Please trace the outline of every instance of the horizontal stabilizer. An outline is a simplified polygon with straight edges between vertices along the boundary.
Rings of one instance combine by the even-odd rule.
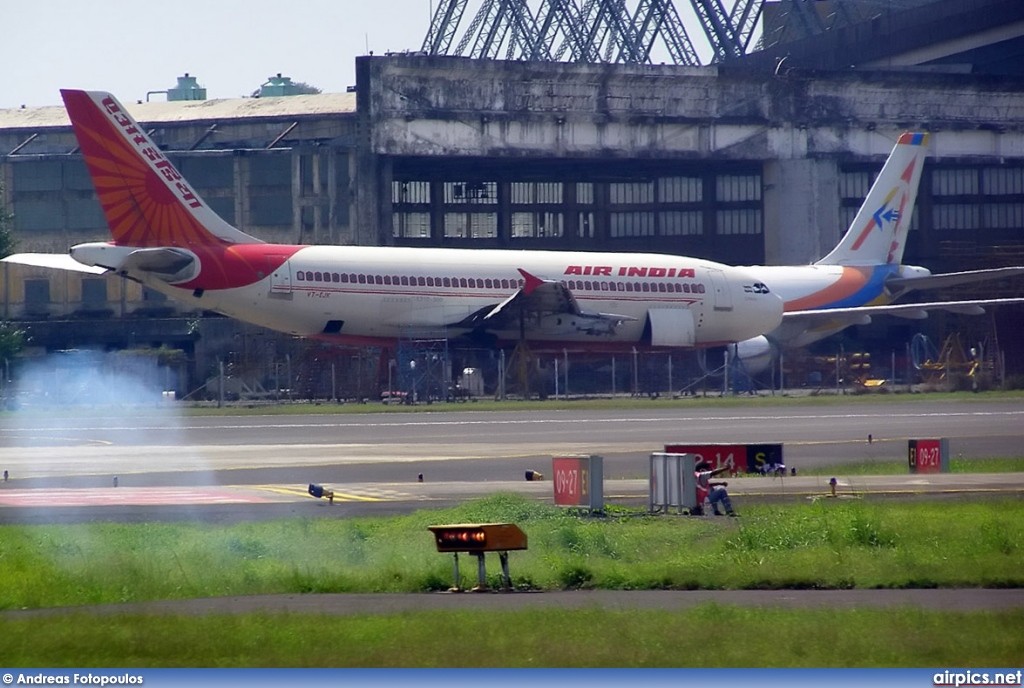
[[[85,265],[77,261],[67,254],[20,253],[10,255],[0,260],[11,263],[30,266],[100,275],[109,271],[105,268]]]
[[[892,291],[897,291],[901,294],[914,290],[941,288],[1024,275],[1024,266],[1008,267],[977,270],[931,275],[919,277],[894,277],[887,280],[885,285]]]
[[[984,313],[985,307],[1024,304],[1024,297],[1007,298],[903,304],[795,311],[784,313],[783,319],[785,324],[796,321],[807,322],[830,320],[855,320],[860,317],[885,314],[913,318],[921,317],[917,314],[933,310],[942,310],[953,313],[975,315]]]
[[[920,320],[927,319],[928,315],[928,311],[918,308],[896,311],[889,314],[895,317],[910,320]]]
[[[985,313],[985,309],[981,305],[970,303],[968,304],[949,304],[941,309],[951,313],[967,315],[981,315]]]

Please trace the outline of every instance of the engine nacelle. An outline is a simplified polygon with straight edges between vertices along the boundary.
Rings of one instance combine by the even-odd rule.
[[[739,342],[730,348],[730,353],[740,360],[746,372],[751,375],[756,375],[768,369],[777,353],[777,348],[766,336],[763,335]]]

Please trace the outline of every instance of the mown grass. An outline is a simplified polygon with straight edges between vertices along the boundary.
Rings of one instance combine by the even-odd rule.
[[[840,667],[1019,666],[1023,651],[1024,612],[962,613],[910,610],[817,610],[751,609],[707,604],[683,611],[530,610],[484,614],[465,612],[426,612],[376,616],[333,617],[328,615],[270,614],[182,616],[96,616],[83,614],[19,620],[0,619],[0,654],[6,667],[696,667]]]
[[[799,473],[804,476],[825,475],[862,476],[871,475],[906,475],[908,471],[906,460],[870,461],[847,463],[835,466],[823,466],[802,468]],[[950,473],[991,473],[1024,472],[1024,456],[1019,457],[995,457],[966,459],[950,458]]]
[[[619,509],[603,518],[583,519],[518,496],[500,494],[451,509],[390,518],[316,519],[218,526],[195,524],[94,524],[70,526],[8,526],[0,528],[0,607],[8,609],[264,593],[423,591],[446,589],[452,582],[451,556],[437,554],[426,526],[437,523],[506,521],[518,523],[530,537],[530,550],[510,554],[513,580],[519,588],[696,588],[1021,586],[1024,581],[1024,504],[1014,500],[973,503],[874,503],[833,501],[747,509],[741,519],[654,517]],[[362,667],[955,666],[1015,666],[1023,652],[1024,610],[967,613],[915,610],[748,609],[710,604],[683,611],[527,610],[495,613],[429,612],[335,617],[323,614],[159,615],[99,615],[72,613],[30,618],[0,617],[0,653],[7,667]]]
[[[1024,399],[1024,390],[994,390],[981,393],[955,392],[846,394],[838,395],[827,391],[821,394],[809,394],[797,389],[784,394],[734,395],[722,396],[718,393],[676,398],[661,396],[656,398],[623,396],[562,399],[497,401],[488,397],[465,402],[406,405],[390,405],[372,401],[368,403],[341,403],[300,400],[280,403],[234,402],[219,408],[213,403],[182,403],[169,407],[162,405],[125,405],[118,408],[126,414],[143,416],[157,412],[166,413],[169,408],[186,416],[291,415],[319,415],[385,413],[476,412],[587,410],[591,411],[701,407],[714,408],[750,408],[813,405],[817,407],[849,404],[944,403],[967,404],[1019,400]],[[64,412],[70,407],[61,405],[52,407],[25,407],[17,411],[0,411],[0,418],[17,413],[29,416],[50,414],[56,409]],[[76,416],[109,415],[110,405],[93,406],[73,406]]]
[[[809,394],[800,389],[783,394],[762,393],[754,396],[738,394],[722,395],[716,392],[706,395],[675,397],[664,395],[655,398],[634,396],[561,398],[498,401],[487,396],[466,402],[421,404],[414,405],[370,403],[334,403],[324,402],[253,405],[237,403],[221,408],[195,405],[184,408],[186,414],[204,415],[269,414],[293,415],[300,414],[422,413],[427,412],[486,412],[574,410],[615,410],[701,407],[716,408],[749,408],[812,405],[816,407],[853,404],[934,403],[970,404],[1024,399],[1024,390],[991,390],[983,393],[951,392],[860,394],[837,394],[827,391],[821,394]]]
[[[926,587],[1024,587],[1024,504],[1019,500],[971,502],[852,502],[828,499],[809,504],[746,507],[740,519],[657,517],[622,511],[604,518],[579,518],[517,495],[500,494],[451,509],[386,518],[306,519],[218,526],[191,523],[0,526],[0,609],[11,609],[264,593],[407,592],[442,590],[453,584],[451,556],[438,554],[426,526],[439,523],[516,522],[529,536],[529,550],[510,554],[513,583],[521,589],[730,589]],[[463,566],[463,586],[474,583],[476,566]],[[491,561],[488,573],[492,585],[499,585],[497,561]]]

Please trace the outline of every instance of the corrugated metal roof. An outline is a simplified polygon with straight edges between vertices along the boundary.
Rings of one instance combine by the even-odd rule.
[[[254,118],[276,118],[302,116],[322,116],[352,114],[356,112],[356,93],[331,93],[257,98],[219,99],[200,101],[187,101],[135,103],[121,102],[136,120],[149,124]],[[32,108],[0,109],[0,129],[35,129],[71,126],[65,110],[62,106],[45,106]]]

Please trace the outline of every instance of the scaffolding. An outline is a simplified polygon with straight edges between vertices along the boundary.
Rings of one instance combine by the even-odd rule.
[[[914,368],[919,372],[923,383],[935,386],[944,386],[948,389],[955,389],[966,380],[973,389],[977,389],[982,376],[991,376],[997,372],[998,348],[994,343],[981,342],[965,350],[960,333],[951,333],[946,338],[941,349],[937,349],[928,337],[922,334],[916,334],[911,343],[911,355]]]
[[[454,397],[450,353],[447,339],[400,339],[395,350],[394,370],[389,376],[388,397],[406,403],[427,403],[450,400]],[[396,383],[395,388],[390,387],[390,383]]]

